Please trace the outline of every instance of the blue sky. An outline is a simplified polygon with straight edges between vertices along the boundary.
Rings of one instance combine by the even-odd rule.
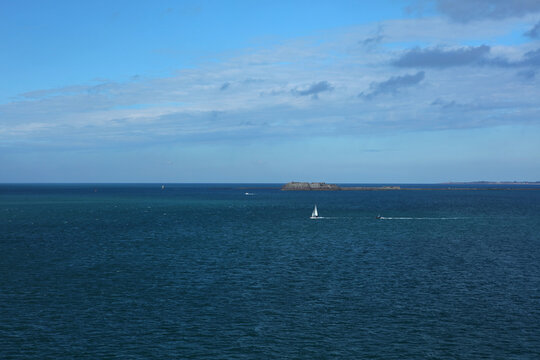
[[[341,1],[101,1],[1,2],[0,16],[0,182],[284,182],[292,180],[340,182],[430,182],[488,180],[540,180],[540,2],[531,0],[427,0],[411,1],[391,0],[375,2]]]

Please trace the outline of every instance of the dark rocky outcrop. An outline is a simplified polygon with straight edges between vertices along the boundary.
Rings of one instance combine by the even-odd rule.
[[[341,187],[337,185],[333,184],[328,184],[324,182],[289,182],[282,187],[281,190],[288,191],[358,191],[391,190],[400,190],[400,186],[393,186],[371,187]]]

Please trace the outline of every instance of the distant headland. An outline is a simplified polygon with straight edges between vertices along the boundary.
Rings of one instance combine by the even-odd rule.
[[[470,182],[448,182],[442,184],[463,185],[540,185],[540,181],[487,181],[474,181]]]

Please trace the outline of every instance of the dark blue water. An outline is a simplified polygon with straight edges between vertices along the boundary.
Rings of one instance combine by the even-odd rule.
[[[540,359],[540,190],[440,191],[290,192],[233,185],[166,185],[99,185],[0,185],[0,359],[89,359],[106,358],[133,359],[206,358],[401,359]],[[324,219],[308,219],[315,203]],[[374,219],[378,213],[388,219]]]

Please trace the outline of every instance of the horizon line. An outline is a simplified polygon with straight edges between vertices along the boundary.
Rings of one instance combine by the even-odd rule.
[[[121,184],[154,184],[158,185],[177,184],[206,184],[210,185],[219,184],[285,184],[289,182],[203,182],[158,182],[154,181],[144,182],[146,181],[138,182],[109,182],[105,181],[89,182],[56,182],[40,181],[4,182],[0,181],[0,185],[53,185],[57,184],[76,185],[87,185],[104,184],[108,185]],[[535,180],[531,181],[527,180],[506,180],[502,181],[480,180],[474,181],[453,181],[431,182],[348,182],[337,182],[315,181],[288,181],[291,182],[299,182],[337,184],[431,184],[435,185],[448,184],[477,184],[481,183],[492,184],[533,184],[537,183],[540,184],[540,180]]]

